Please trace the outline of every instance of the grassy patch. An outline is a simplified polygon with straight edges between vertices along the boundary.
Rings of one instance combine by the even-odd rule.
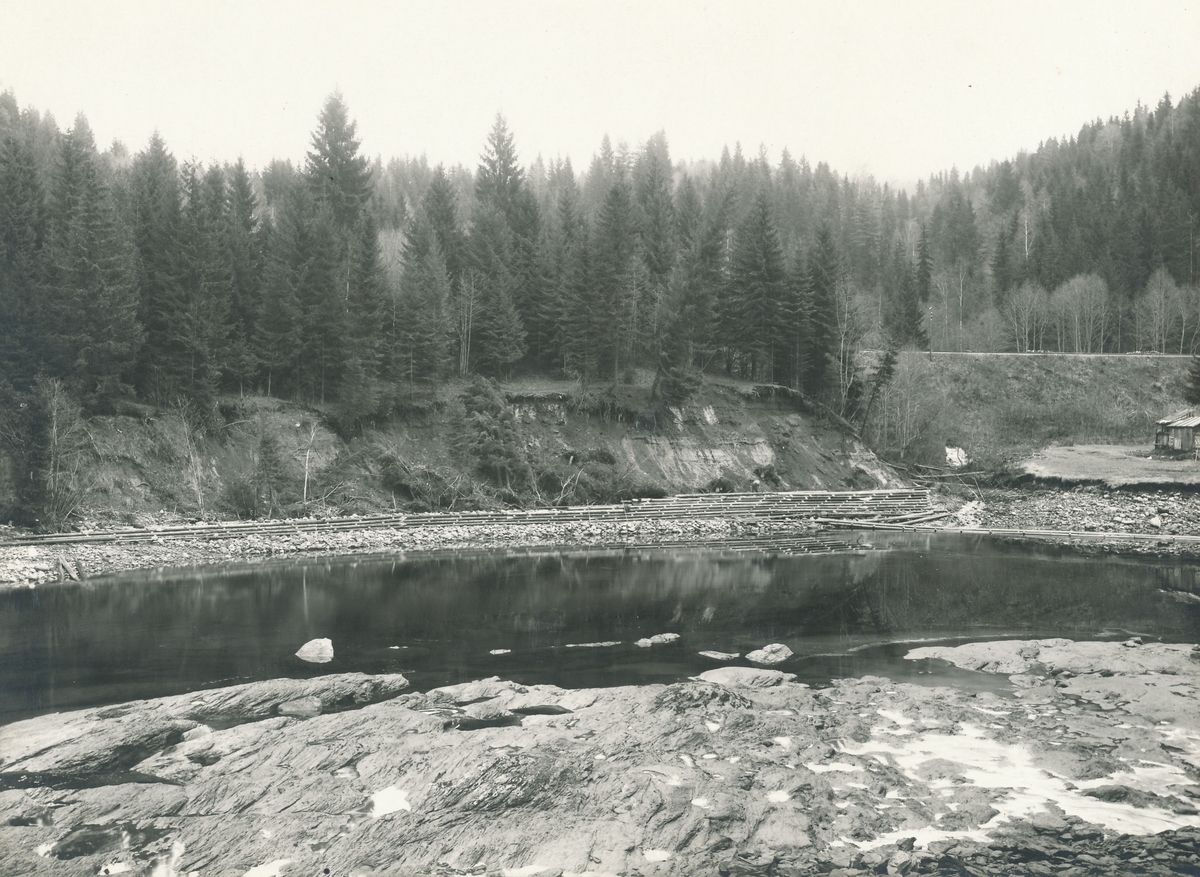
[[[968,356],[936,355],[931,363],[926,354],[904,352],[897,375],[867,431],[868,441],[885,456],[943,466],[942,449],[946,443],[964,447],[971,458],[984,467],[1002,467],[1040,448],[1052,445],[1123,443],[1153,445],[1155,420],[1184,406],[1181,395],[1188,360],[1146,357]]]

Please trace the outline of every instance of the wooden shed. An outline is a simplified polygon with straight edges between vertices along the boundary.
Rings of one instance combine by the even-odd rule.
[[[1178,413],[1156,422],[1155,450],[1195,451],[1200,445],[1197,439],[1197,432],[1200,428],[1200,416],[1196,416],[1192,410]]]

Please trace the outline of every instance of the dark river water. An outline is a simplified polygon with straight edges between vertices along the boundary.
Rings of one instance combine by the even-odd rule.
[[[825,555],[637,550],[512,556],[502,553],[416,559],[370,558],[181,569],[94,579],[84,584],[0,593],[0,723],[51,711],[131,700],[279,676],[304,677],[336,672],[403,672],[418,690],[488,676],[573,687],[677,681],[719,665],[698,651],[745,652],[773,642],[785,643],[797,654],[781,667],[814,684],[868,672],[917,682],[961,672],[902,659],[912,640],[960,641],[1012,637],[1125,638],[1133,634],[1175,642],[1200,642],[1200,565],[1176,561],[1082,557],[1059,549],[1009,545],[971,536],[871,535],[873,549]],[[331,638],[336,656],[329,664],[306,664],[293,654],[309,639]],[[681,635],[675,643],[645,648],[634,645],[637,639],[667,632]]]

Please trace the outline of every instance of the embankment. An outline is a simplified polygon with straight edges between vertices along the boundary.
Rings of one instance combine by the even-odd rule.
[[[78,507],[73,526],[160,525],[167,522],[390,512],[582,505],[701,491],[828,489],[866,489],[896,486],[900,481],[842,422],[787,391],[734,382],[708,382],[684,402],[669,406],[653,400],[649,374],[638,384],[586,389],[566,382],[528,381],[492,389],[496,411],[466,410],[467,384],[447,384],[408,404],[391,419],[342,433],[321,409],[264,397],[226,398],[202,428],[186,421],[178,411],[138,408],[131,413],[90,418],[76,482]],[[7,478],[0,477],[0,510],[17,519],[19,502]]]
[[[903,352],[895,378],[878,403],[866,436],[874,448],[883,449],[882,456],[930,465],[945,465],[944,446],[962,447],[973,462],[986,469],[1002,469],[1046,446],[1076,444],[1153,444],[1155,421],[1185,406],[1182,395],[1189,359],[1176,357],[1117,355],[1110,356],[961,354]]]

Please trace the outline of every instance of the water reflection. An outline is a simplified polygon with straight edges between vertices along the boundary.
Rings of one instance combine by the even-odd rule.
[[[861,649],[865,645],[912,639],[1059,635],[1078,638],[1134,633],[1185,642],[1200,639],[1200,610],[1162,590],[1199,592],[1196,565],[1170,561],[1083,558],[1057,550],[1011,546],[973,537],[902,536],[875,538],[878,550],[816,556],[723,554],[698,551],[582,553],[511,557],[500,554],[413,560],[365,559],[166,571],[97,580],[88,587],[51,587],[0,595],[0,722],[45,711],[167,694],[251,679],[351,671],[407,673],[419,688],[497,674],[520,681],[578,686],[678,680],[714,665],[695,653],[704,649],[742,653],[770,642],[786,642],[799,656],[786,668],[813,680],[895,666],[904,649]],[[330,637],[337,653],[333,664],[310,666],[293,657],[300,645],[314,637]],[[647,650],[632,645],[638,638],[668,631],[683,635],[679,643]],[[607,648],[565,648],[568,644],[620,641]],[[891,674],[916,672],[900,663]]]

